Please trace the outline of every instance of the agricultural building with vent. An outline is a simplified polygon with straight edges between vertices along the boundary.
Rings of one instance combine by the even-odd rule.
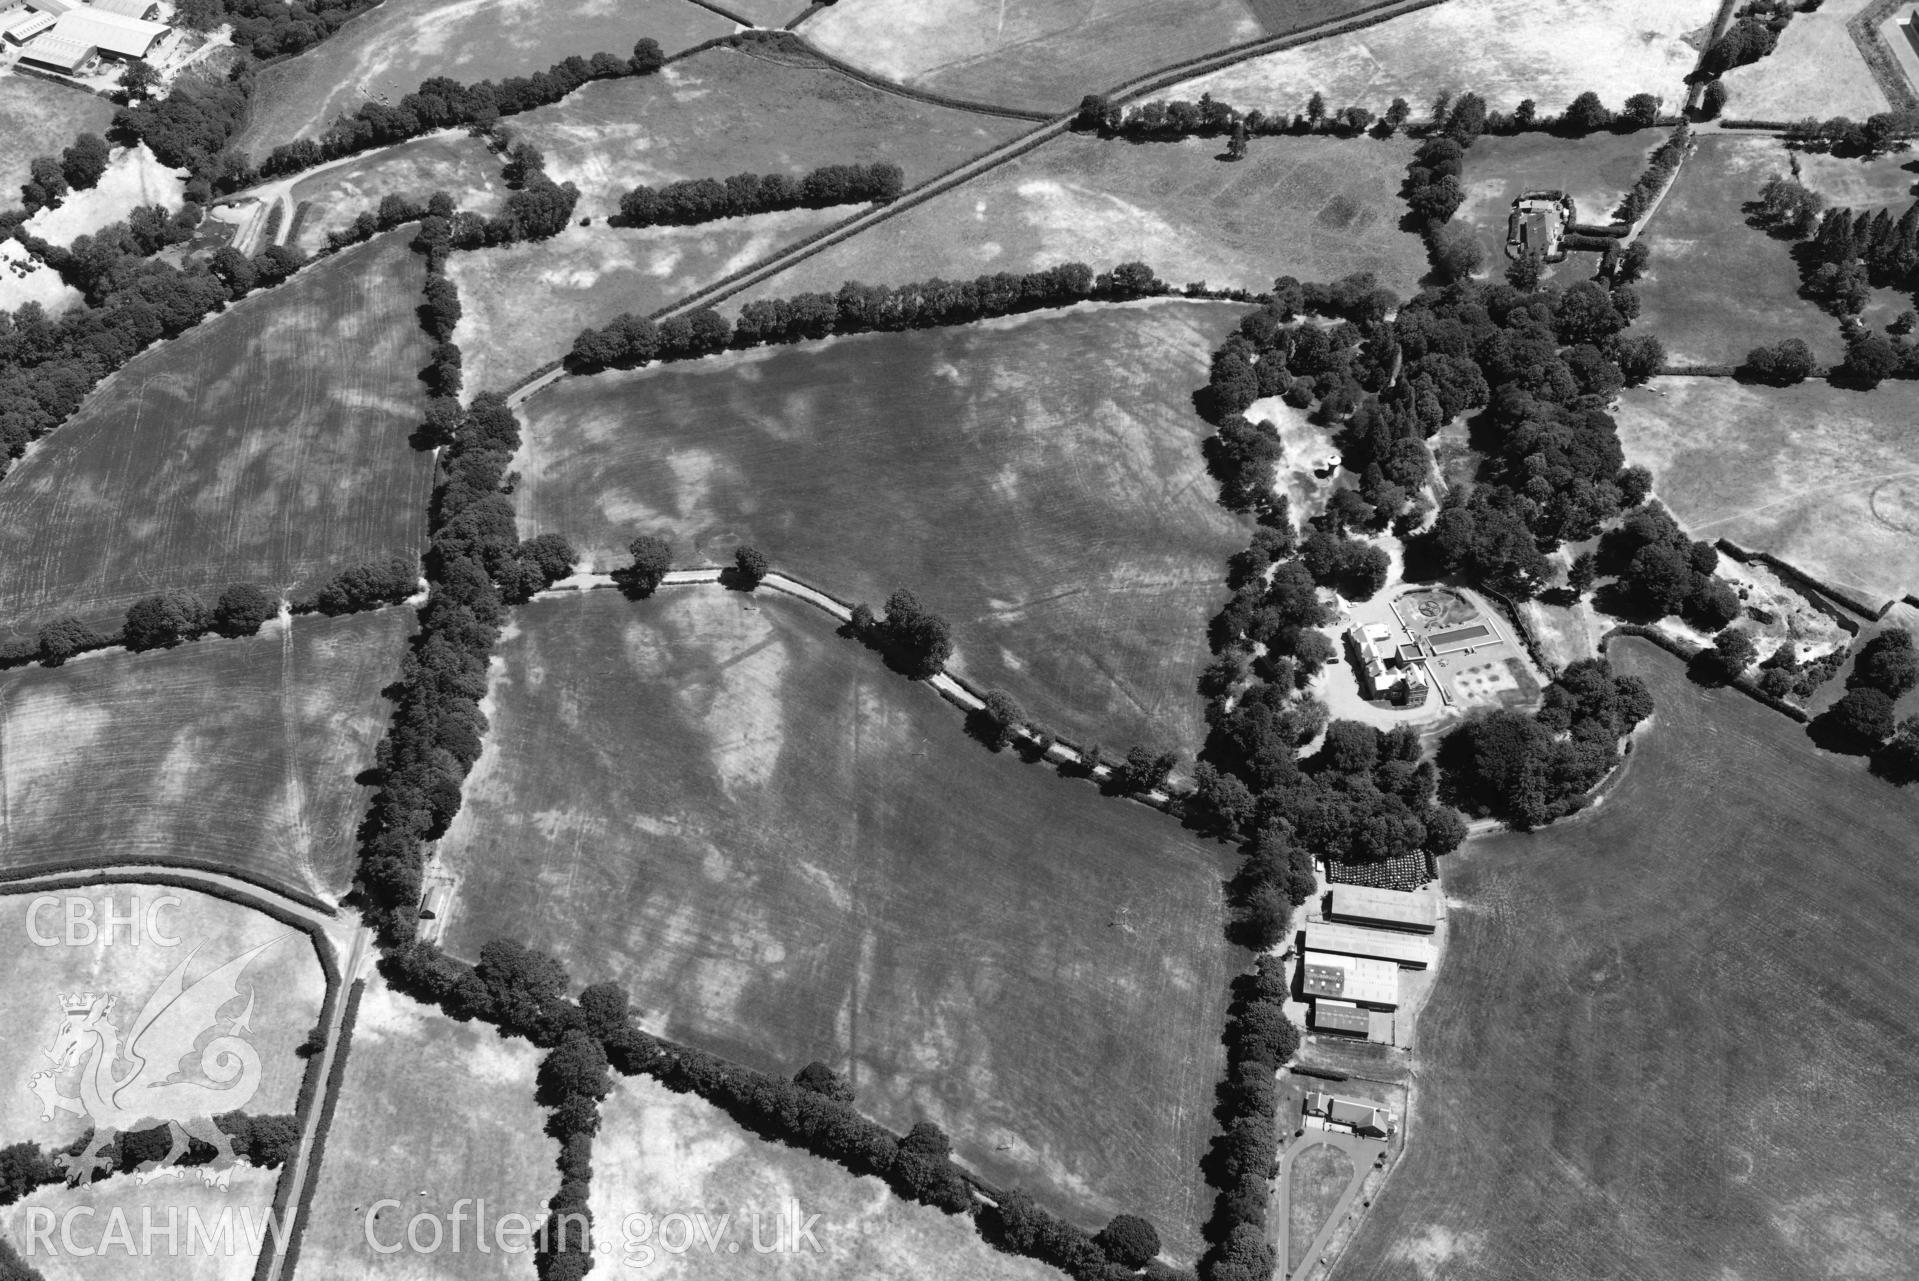
[[[1437,904],[1431,896],[1395,890],[1351,885],[1335,885],[1331,892],[1331,907],[1327,914],[1332,921],[1363,926],[1430,934],[1436,931]]]
[[[1365,1037],[1370,1032],[1370,1012],[1350,1002],[1329,998],[1315,998],[1312,1007],[1312,1027],[1317,1032]]]
[[[56,17],[62,15],[77,7],[74,0],[26,0],[27,6],[32,9]]]
[[[1315,1000],[1330,999],[1367,1007],[1395,1010],[1399,1003],[1399,984],[1398,967],[1391,962],[1309,951],[1302,957],[1302,987],[1305,995]]]
[[[66,74],[72,74],[92,59],[98,50],[92,45],[61,36],[56,29],[29,42],[19,55],[20,61]]]
[[[1434,945],[1431,939],[1404,932],[1381,930],[1328,922],[1309,921],[1305,928],[1305,947],[1310,951],[1389,961],[1403,968],[1425,969],[1433,962]]]
[[[53,16],[18,7],[7,13],[0,21],[0,36],[13,45],[21,45],[52,28],[56,21]]]
[[[59,16],[51,37],[93,46],[103,55],[125,60],[144,59],[171,29],[162,24],[125,16],[88,6],[71,10]]]
[[[138,20],[156,21],[160,12],[160,6],[153,0],[91,0],[89,8],[97,12],[109,13]]]

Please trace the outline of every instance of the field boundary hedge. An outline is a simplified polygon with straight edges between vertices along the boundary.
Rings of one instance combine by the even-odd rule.
[[[1707,647],[1696,646],[1646,625],[1619,622],[1601,637],[1599,648],[1603,657],[1611,641],[1618,636],[1642,639],[1689,664],[1707,651]],[[1811,716],[1804,708],[1769,694],[1760,688],[1748,674],[1723,683],[1724,687],[1734,689],[1801,724],[1809,723]],[[1602,787],[1617,774],[1616,768],[1600,783]]]
[[[197,871],[238,881],[258,891],[274,895],[329,918],[338,918],[339,909],[305,890],[271,884],[249,871],[190,857],[121,855],[109,864],[79,859],[61,860],[35,868],[11,869],[0,873],[0,894],[25,893],[18,884],[46,879],[56,882],[45,888],[67,888],[76,885],[128,882],[150,883],[188,889],[262,912],[279,922],[310,933],[317,928],[269,900],[255,901],[231,886],[216,882],[201,882],[185,876],[168,875],[166,870]],[[337,961],[333,959],[332,944],[321,931],[315,938],[324,971],[337,980]],[[114,875],[114,869],[123,867],[135,874]]]
[[[1908,111],[1919,110],[1919,97],[1879,32],[1880,25],[1904,4],[1907,0],[1876,0],[1848,21],[1848,31],[1872,75],[1894,110]]]
[[[1767,566],[1809,597],[1811,603],[1849,632],[1856,635],[1860,629],[1859,619],[1874,621],[1883,618],[1893,603],[1892,597],[1879,607],[1870,606],[1846,590],[1833,587],[1770,553],[1746,548],[1724,537],[1714,540],[1720,551],[1743,564],[1758,562]],[[1845,611],[1850,611],[1859,618],[1848,617]]]
[[[820,49],[793,32],[796,26],[821,7],[816,5],[782,30],[796,51],[802,51],[819,61],[824,68],[832,70],[878,91],[949,109],[990,116],[1043,123],[1056,120],[1061,113],[1008,107],[921,90],[869,73]],[[771,43],[771,41],[743,41],[739,46],[744,53],[749,43]]]
[[[317,1193],[329,1131],[337,1110],[358,1013],[365,986],[365,979],[356,979],[350,989],[340,1027],[334,1041],[319,1119],[302,1170],[304,1177],[302,1190],[288,1233],[279,1274],[282,1281],[296,1277],[298,1260],[313,1201]],[[264,1281],[271,1273],[274,1250],[262,1249],[262,1266],[256,1268],[254,1281]]]

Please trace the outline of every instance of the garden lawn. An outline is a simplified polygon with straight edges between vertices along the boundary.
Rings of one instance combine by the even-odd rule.
[[[421,544],[433,459],[407,444],[423,413],[424,388],[417,378],[431,348],[415,317],[425,276],[404,229],[307,269],[135,358],[99,387],[68,422],[31,449],[0,482],[0,615],[15,634],[31,637],[48,618],[71,613],[105,629],[115,626],[133,600],[167,588],[195,589],[214,595],[232,581],[311,588],[345,567],[387,556],[415,557]]]
[[[1801,274],[1791,252],[1794,243],[1750,225],[1744,206],[1756,200],[1767,177],[1787,170],[1787,152],[1770,136],[1702,135],[1642,237],[1650,252],[1647,276],[1637,287],[1644,308],[1634,330],[1652,333],[1665,345],[1669,361],[1682,364],[1738,365],[1753,347],[1795,337],[1806,341],[1822,362],[1836,362],[1845,356],[1836,321],[1800,295]]]
[[[644,5],[602,0],[385,0],[309,51],[265,70],[255,85],[252,117],[234,145],[258,159],[280,144],[321,134],[337,117],[354,112],[368,98],[394,103],[432,76],[445,75],[466,83],[533,75],[572,55],[589,56],[603,50],[629,57],[637,40],[651,36],[668,55],[733,31],[735,25],[687,0],[648,0]]]
[[[910,188],[1031,129],[1029,123],[947,109],[882,92],[820,65],[720,48],[669,66],[656,76],[600,82],[583,87],[562,102],[510,118],[508,129],[540,147],[555,181],[574,181],[583,193],[578,213],[599,218],[616,213],[620,196],[633,187],[746,172],[798,175],[825,164],[890,161],[901,166]]]
[[[1918,1198],[1919,1018],[1909,987],[1919,956],[1919,864],[1911,855],[1919,796],[1871,778],[1862,762],[1816,752],[1800,726],[1735,691],[1690,685],[1679,660],[1629,639],[1612,647],[1616,669],[1648,680],[1658,709],[1600,807],[1538,833],[1476,837],[1442,866],[1451,935],[1441,978],[1419,1024],[1420,1081],[1405,1158],[1377,1198],[1339,1265],[1339,1275],[1401,1281],[1469,1274],[1484,1281],[1732,1276],[1758,1281],[1901,1276],[1919,1251],[1919,1232],[1907,1210]]]
[[[1847,391],[1816,381],[1789,388],[1744,385],[1726,378],[1658,378],[1647,389],[1624,392],[1617,418],[1627,459],[1652,469],[1657,493],[1695,537],[1726,537],[1743,546],[1773,553],[1807,573],[1877,602],[1919,589],[1919,468],[1911,444],[1912,423],[1919,418],[1919,384],[1888,381],[1872,392]]]
[[[1342,1150],[1327,1144],[1317,1144],[1295,1157],[1288,1174],[1287,1202],[1289,1218],[1287,1268],[1297,1266],[1329,1219],[1354,1175],[1352,1159]]]
[[[1214,286],[1265,290],[1281,274],[1317,282],[1368,269],[1403,297],[1411,297],[1427,267],[1423,244],[1399,226],[1405,208],[1398,194],[1412,150],[1406,141],[1338,140],[1321,137],[1253,138],[1246,160],[1226,162],[1219,138],[1139,145],[1068,134],[1014,162],[799,263],[731,300],[729,311],[753,299],[836,289],[848,279],[880,284],[1025,271],[1078,259],[1100,271],[1130,258],[1146,261],[1173,285],[1202,281]]]
[[[1010,7],[993,0],[956,0],[952,4],[928,5],[911,0],[842,0],[801,27],[801,34],[824,50],[862,68],[919,89],[1005,107],[1051,111],[1071,110],[1085,93],[1102,91],[1166,66],[1252,40],[1339,17],[1364,6],[1354,0],[1267,0],[1254,6],[1234,0],[1127,0],[1106,7],[1081,0],[1041,0]]]
[[[1333,37],[1243,62],[1174,87],[1167,96],[1196,100],[1204,91],[1243,110],[1290,114],[1300,112],[1313,92],[1321,91],[1332,109],[1358,104],[1380,113],[1397,97],[1405,96],[1420,121],[1439,92],[1478,92],[1492,109],[1507,110],[1532,97],[1543,113],[1556,114],[1589,89],[1616,110],[1633,93],[1650,92],[1663,98],[1669,111],[1677,111],[1686,96],[1685,78],[1697,64],[1698,42],[1716,14],[1713,0],[1449,0],[1348,35]]]
[[[1197,1170],[1216,1128],[1211,1112],[1229,978],[1242,962],[1224,941],[1221,882],[1233,859],[1224,847],[1199,843],[1170,819],[971,740],[952,706],[896,674],[809,604],[703,586],[670,588],[642,603],[605,590],[524,607],[496,655],[487,746],[439,852],[458,881],[446,946],[469,958],[491,938],[513,935],[560,954],[579,983],[611,978],[628,986],[648,1028],[779,1074],[821,1058],[850,1075],[864,1111],[901,1132],[922,1117],[942,1125],[967,1164],[995,1182],[1016,1184],[1090,1229],[1121,1209],[1146,1215],[1189,1262],[1212,1199]]]
[[[1540,132],[1477,139],[1467,153],[1463,177],[1467,196],[1453,220],[1472,224],[1478,235],[1485,257],[1485,270],[1499,279],[1508,264],[1505,251],[1512,201],[1524,192],[1543,189],[1567,191],[1575,200],[1578,222],[1610,225],[1616,208],[1646,168],[1651,154],[1668,136],[1664,130],[1644,130],[1629,134],[1598,133],[1574,140]],[[1548,278],[1562,287],[1593,276],[1600,260],[1596,253],[1579,252],[1547,270]],[[1667,206],[1663,206],[1655,221],[1664,217]]]
[[[327,232],[346,228],[363,211],[375,211],[384,196],[395,193],[419,202],[437,191],[446,191],[460,210],[489,216],[497,212],[506,190],[499,173],[504,160],[494,155],[484,141],[460,131],[450,131],[373,152],[294,183],[289,196],[293,208],[311,201],[307,216],[300,223],[299,248],[310,254],[327,243]]]
[[[504,1252],[496,1232],[503,1216],[518,1214],[537,1228],[546,1218],[546,1202],[559,1189],[558,1143],[543,1134],[547,1111],[535,1102],[536,1071],[543,1052],[524,1040],[506,1039],[488,1024],[456,1021],[391,990],[373,976],[363,995],[339,1098],[301,1247],[301,1272],[320,1277],[373,1276],[391,1281],[489,1281],[533,1276],[531,1251]],[[446,1235],[438,1254],[408,1249],[378,1254],[370,1243],[405,1245],[409,1221],[421,1214],[438,1220]],[[458,1251],[452,1248],[455,1212],[466,1214]],[[476,1245],[476,1215],[484,1213],[485,1252]],[[507,1244],[525,1242],[508,1224]],[[433,1234],[422,1224],[417,1239],[430,1243]]]
[[[44,155],[56,157],[84,131],[103,135],[114,114],[114,105],[104,98],[73,87],[16,74],[0,75],[0,136],[8,144],[0,150],[0,196],[9,208],[19,203],[19,186],[29,178],[31,160]]]
[[[518,500],[523,532],[563,533],[600,570],[625,562],[627,544],[642,531],[671,535],[677,565],[726,562],[741,542],[759,547],[775,566],[846,600],[882,604],[893,588],[908,586],[952,624],[962,674],[1012,693],[1036,720],[1056,732],[1118,748],[1146,740],[1193,754],[1204,736],[1196,679],[1208,662],[1205,622],[1225,600],[1224,559],[1245,545],[1248,527],[1220,510],[1199,449],[1207,428],[1190,407],[1212,351],[1243,312],[1234,305],[1162,302],[1054,313],[952,329],[873,335],[737,354],[648,370],[565,380],[525,406]]]
[[[1060,1273],[1036,1261],[998,1252],[980,1239],[970,1216],[953,1216],[901,1199],[877,1178],[853,1175],[838,1164],[794,1148],[753,1138],[719,1109],[693,1095],[672,1093],[647,1077],[623,1079],[602,1105],[603,1124],[595,1140],[591,1204],[597,1241],[604,1241],[621,1275],[655,1279],[679,1273],[708,1281],[746,1281],[764,1278],[852,1281],[1055,1281]],[[678,1261],[660,1243],[676,1244],[683,1233],[678,1223],[660,1224],[673,1207],[707,1207],[717,1247],[698,1246]],[[809,1240],[794,1233],[793,1205],[800,1206],[799,1222],[818,1216]],[[777,1253],[754,1250],[756,1239],[763,1248],[788,1239],[799,1248]]]
[[[1848,29],[1848,22],[1876,0],[1826,0],[1816,11],[1795,13],[1772,54],[1749,65],[1733,69],[1722,78],[1729,93],[1724,114],[1727,118],[1795,121],[1811,115],[1823,120],[1839,114],[1862,120],[1890,107]]]
[[[174,861],[226,868],[300,893],[338,894],[349,882],[356,828],[368,794],[354,777],[369,767],[390,712],[379,691],[396,675],[414,619],[410,610],[397,609],[334,620],[312,616],[272,624],[259,636],[242,640],[205,640],[160,653],[107,652],[74,660],[62,668],[25,667],[0,677],[0,865],[9,870]]]
[[[253,998],[248,1041],[260,1056],[261,1072],[254,1094],[236,1091],[221,1111],[243,1110],[252,1115],[292,1114],[309,1061],[295,1053],[318,1020],[325,995],[325,977],[309,936],[249,908],[185,888],[114,883],[0,896],[0,953],[8,980],[4,1003],[9,1035],[0,1039],[0,1072],[18,1088],[0,1092],[0,1125],[9,1142],[33,1142],[46,1149],[61,1148],[84,1135],[91,1122],[84,1116],[58,1108],[45,1120],[42,1102],[26,1088],[33,1075],[54,1068],[45,1052],[56,1044],[63,1022],[62,993],[95,992],[116,998],[109,1020],[124,1034],[169,973],[186,961],[186,985],[258,946],[269,945],[247,964],[238,981],[239,996]],[[121,920],[137,913],[137,925],[116,925],[110,946],[76,928],[67,944],[66,901],[81,900],[92,909],[94,926],[104,928],[109,909]],[[54,1084],[62,1095],[77,1094],[81,1069],[57,1071]],[[185,1183],[163,1182],[148,1190],[155,1196],[198,1186],[199,1172],[187,1171]],[[55,903],[35,909],[34,904],[47,896]],[[92,1235],[104,1230],[104,1209]],[[122,1181],[117,1179],[99,1185],[100,1192]]]

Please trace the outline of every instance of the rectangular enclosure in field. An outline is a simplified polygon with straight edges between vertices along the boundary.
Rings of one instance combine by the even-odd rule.
[[[390,710],[379,691],[396,676],[413,624],[412,610],[394,609],[338,619],[311,616],[269,624],[261,635],[243,640],[204,640],[157,653],[107,652],[75,659],[60,669],[26,668],[0,675],[0,864],[11,869],[169,861],[225,866],[294,891],[328,895],[345,891],[367,791],[355,777],[370,766]]]
[[[764,591],[748,596],[711,585],[668,588],[640,603],[607,590],[525,606],[497,656],[487,746],[440,852],[458,882],[445,943],[467,958],[493,937],[513,936],[559,954],[579,983],[611,978],[627,985],[647,1027],[784,1075],[818,1058],[850,1074],[865,1112],[902,1131],[922,1117],[942,1125],[973,1169],[1021,1187],[1090,1228],[1121,1209],[1146,1215],[1189,1261],[1212,1201],[1197,1172],[1217,1126],[1211,1115],[1229,978],[1239,963],[1225,941],[1221,883],[1233,858],[1162,816],[973,741],[952,706],[889,670],[815,607]]]
[[[524,533],[561,532],[601,569],[613,568],[639,533],[670,535],[678,564],[721,563],[743,542],[757,546],[775,566],[843,599],[881,604],[895,587],[909,587],[953,626],[958,669],[985,685],[1005,688],[1052,731],[1120,747],[1146,739],[1192,754],[1204,735],[1196,681],[1209,660],[1205,622],[1225,599],[1224,560],[1246,544],[1247,527],[1220,509],[1199,448],[1209,429],[1193,410],[1192,392],[1205,384],[1208,356],[1243,313],[1237,305],[1170,301],[1049,313],[943,330],[868,335],[566,380],[526,404],[517,498]]]
[[[239,580],[277,588],[312,587],[343,568],[390,556],[417,557],[422,541],[433,460],[407,441],[421,421],[426,394],[417,376],[431,352],[415,314],[421,302],[425,270],[402,229],[306,269],[277,288],[254,294],[182,335],[136,357],[94,392],[72,418],[39,443],[0,481],[0,620],[28,638],[49,618],[71,613],[104,628],[114,627],[134,599],[175,587],[212,592]]]

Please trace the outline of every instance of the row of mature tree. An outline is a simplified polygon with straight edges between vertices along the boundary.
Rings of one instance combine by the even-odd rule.
[[[1873,755],[1876,771],[1902,785],[1919,781],[1919,716],[1896,720],[1896,702],[1919,685],[1919,657],[1911,633],[1900,627],[1887,627],[1858,648],[1844,696],[1812,723],[1811,731],[1820,744],[1853,753]]]
[[[1748,0],[1738,12],[1735,22],[1704,52],[1696,75],[1715,80],[1728,71],[1756,62],[1774,51],[1779,37],[1794,14],[1802,9],[1817,8],[1822,0]]]
[[[188,203],[171,215],[161,204],[133,208],[124,220],[111,223],[91,234],[78,236],[67,248],[56,245],[18,229],[13,237],[81,294],[87,306],[101,306],[113,294],[128,286],[141,271],[143,261],[161,250],[192,239],[204,216],[200,205]]]
[[[57,207],[68,192],[94,188],[104,174],[109,161],[110,149],[105,139],[91,132],[82,132],[59,156],[38,156],[29,163],[29,177],[21,189],[24,215],[30,215],[43,208]]]
[[[637,186],[621,195],[619,218],[624,225],[643,228],[658,225],[691,225],[725,218],[802,208],[821,209],[850,203],[889,202],[899,197],[905,185],[901,167],[886,161],[867,164],[837,164],[822,166],[796,178],[782,173],[761,175],[744,172],[724,179],[707,178],[678,181],[661,187]]]
[[[203,33],[230,24],[234,43],[260,59],[283,57],[305,51],[328,38],[348,21],[378,4],[378,0],[238,0],[180,0],[175,9],[174,22]]]
[[[1678,169],[1690,145],[1692,131],[1690,125],[1682,121],[1675,128],[1667,140],[1652,153],[1647,166],[1615,211],[1616,219],[1628,224],[1637,223],[1651,208]]]
[[[1216,1086],[1222,1127],[1205,1161],[1206,1178],[1218,1193],[1206,1234],[1213,1245],[1200,1265],[1206,1281],[1269,1281],[1280,1263],[1268,1241],[1267,1214],[1280,1141],[1276,1073],[1300,1047],[1300,1033],[1283,1012],[1290,988],[1288,962],[1270,953],[1259,956],[1254,972],[1237,978],[1224,1036],[1228,1054],[1226,1077]]]
[[[444,76],[432,77],[394,104],[365,101],[353,115],[341,118],[317,139],[302,139],[273,148],[250,178],[237,185],[303,171],[318,164],[447,128],[464,126],[490,131],[502,118],[560,101],[579,87],[593,81],[654,74],[664,65],[664,56],[658,43],[649,37],[636,43],[631,58],[600,51],[589,58],[573,55],[530,77],[511,77],[499,82],[481,81],[470,86]]]
[[[538,1070],[536,1100],[549,1109],[544,1131],[561,1144],[557,1164],[561,1179],[560,1188],[548,1202],[549,1216],[535,1237],[535,1269],[540,1281],[577,1281],[593,1267],[592,1211],[590,1207],[593,1143],[601,1122],[601,1101],[613,1090],[607,1054],[599,1035],[588,1027],[568,1031],[542,1061]]]
[[[1605,605],[1610,613],[1649,620],[1678,614],[1707,634],[1718,632],[1742,615],[1738,596],[1726,582],[1715,575],[1720,553],[1711,542],[1689,539],[1669,512],[1654,500],[1637,506],[1601,538],[1595,564],[1598,573],[1617,576]]]
[[[17,1142],[0,1149],[0,1206],[12,1205],[42,1187],[64,1181],[68,1172],[59,1158],[81,1155],[92,1140],[91,1127],[64,1147],[47,1150],[32,1142]],[[258,1168],[278,1168],[297,1150],[301,1136],[293,1114],[252,1115],[237,1111],[217,1115],[212,1120],[228,1136],[235,1153]],[[101,1150],[111,1172],[132,1173],[145,1163],[162,1161],[172,1148],[170,1127],[164,1124],[117,1134]],[[218,1154],[212,1146],[194,1138],[178,1164],[189,1167],[206,1164]]]
[[[1811,151],[1829,151],[1839,156],[1869,158],[1892,149],[1896,143],[1919,131],[1919,111],[1897,110],[1873,114],[1861,122],[1842,115],[1821,120],[1809,117],[1787,124],[1783,136],[1788,145]]]
[[[892,286],[848,282],[836,293],[812,293],[748,303],[733,323],[709,308],[655,322],[632,314],[621,315],[601,329],[587,328],[578,335],[565,362],[571,371],[584,374],[610,368],[631,369],[657,362],[693,358],[729,349],[821,338],[833,335],[953,325],[1044,308],[1067,306],[1087,299],[1123,300],[1165,294],[1169,289],[1144,263],[1126,263],[1097,276],[1084,264],[1070,263],[1021,275],[1000,273],[960,282],[935,280]]]

